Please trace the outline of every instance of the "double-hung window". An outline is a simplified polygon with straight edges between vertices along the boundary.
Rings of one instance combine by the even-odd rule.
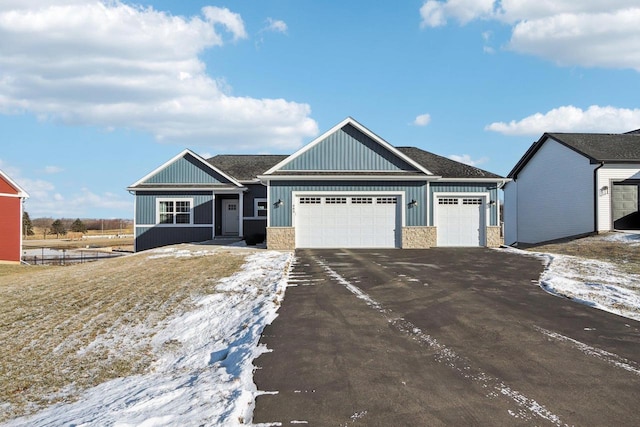
[[[267,215],[267,211],[268,207],[267,203],[267,199],[263,198],[259,198],[254,200],[255,206],[254,204],[255,210],[255,217],[266,217]]]
[[[192,199],[159,199],[157,208],[158,216],[157,222],[160,224],[192,224]]]

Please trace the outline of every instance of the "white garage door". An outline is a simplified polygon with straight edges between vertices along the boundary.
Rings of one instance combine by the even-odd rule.
[[[360,196],[336,195],[326,196],[301,196],[296,198],[295,211],[295,225],[296,247],[301,248],[390,248],[399,247],[401,231],[398,196]]]
[[[484,246],[485,225],[484,212],[484,202],[483,198],[477,197],[439,197],[437,203],[436,225],[437,227],[437,240],[438,246]]]

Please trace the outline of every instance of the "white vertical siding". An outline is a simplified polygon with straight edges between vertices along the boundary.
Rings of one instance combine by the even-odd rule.
[[[594,231],[594,169],[598,166],[589,163],[588,159],[552,139],[548,139],[518,175],[516,191],[517,241],[523,243],[537,243],[587,233]],[[515,203],[506,199],[510,194],[505,192],[505,204]]]
[[[518,181],[507,182],[504,188],[504,243],[507,245],[512,245],[518,241],[517,224],[517,219]]]
[[[611,205],[612,183],[622,181],[628,179],[640,179],[640,164],[606,164],[598,170],[597,193],[598,191],[598,232],[605,232],[613,229],[611,217]],[[601,195],[599,189],[605,186],[609,188],[607,193]]]

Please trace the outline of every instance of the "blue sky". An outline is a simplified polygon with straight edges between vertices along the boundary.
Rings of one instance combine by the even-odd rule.
[[[3,0],[0,4],[0,167],[32,195],[25,205],[31,217],[132,218],[133,198],[125,188],[187,147],[207,157],[220,153],[291,153],[349,115],[395,146],[414,146],[504,175],[543,132],[623,132],[640,128],[640,25],[638,0],[554,0],[427,0],[397,2],[281,0],[190,1],[156,0]]]

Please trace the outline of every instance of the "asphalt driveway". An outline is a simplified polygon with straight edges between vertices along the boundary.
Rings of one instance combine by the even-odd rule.
[[[262,393],[256,400],[253,423],[309,424],[319,426],[557,425],[604,426],[638,426],[637,404],[640,398],[640,323],[546,294],[536,283],[543,268],[541,259],[488,249],[437,249],[421,250],[299,250],[279,317],[265,329],[261,342],[272,350],[256,360],[255,382]]]

